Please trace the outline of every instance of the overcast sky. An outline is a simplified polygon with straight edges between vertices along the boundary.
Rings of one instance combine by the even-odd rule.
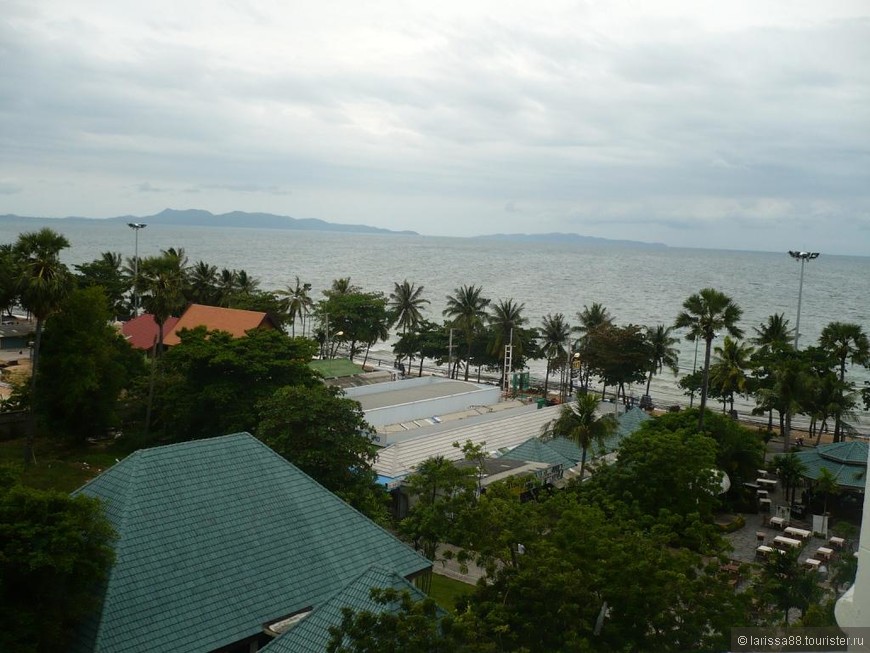
[[[4,0],[0,28],[0,213],[54,217],[148,215],[168,207],[258,211],[446,235],[557,231],[689,246],[768,250],[813,249],[831,253],[870,255],[870,2],[841,0],[521,1],[239,0]]]

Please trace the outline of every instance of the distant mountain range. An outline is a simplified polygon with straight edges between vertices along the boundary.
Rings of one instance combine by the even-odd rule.
[[[130,215],[103,219],[109,222],[141,222],[147,224],[177,225],[213,227],[263,228],[361,233],[420,235],[413,231],[398,231],[363,225],[355,225],[332,223],[317,219],[298,219],[291,217],[265,213],[249,213],[238,211],[216,215],[208,211],[193,209],[185,210],[165,209],[158,214],[147,216],[134,216]],[[46,219],[12,215],[3,215],[0,219]],[[67,217],[62,220],[88,221],[97,220],[93,218]]]
[[[59,220],[79,221],[138,222],[149,224],[215,227],[260,228],[380,234],[421,235],[416,231],[405,230],[399,231],[369,226],[333,223],[318,219],[302,219],[266,213],[251,213],[236,211],[217,215],[205,210],[191,209],[186,210],[166,209],[159,213],[148,216],[135,216],[129,215],[103,219],[79,217],[66,217]],[[666,248],[665,244],[584,236],[574,233],[547,233],[543,234],[498,234],[475,236],[474,239],[543,243],[578,244],[598,246],[623,246],[643,248]],[[10,215],[2,215],[0,220],[35,220],[50,222],[59,219]]]

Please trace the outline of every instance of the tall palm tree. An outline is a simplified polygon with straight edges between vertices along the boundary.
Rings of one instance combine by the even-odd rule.
[[[521,358],[523,353],[523,345],[519,330],[522,326],[528,323],[528,319],[522,315],[525,305],[516,303],[512,298],[507,300],[500,300],[492,307],[492,311],[488,316],[487,320],[493,332],[493,338],[489,352],[502,362],[503,371],[502,378],[509,370],[504,370],[504,347],[513,341],[513,352],[517,358]]]
[[[189,269],[187,275],[187,299],[192,303],[210,305],[217,302],[218,271],[216,266],[208,264],[204,261],[200,260]]]
[[[785,318],[783,313],[775,313],[767,317],[767,322],[752,328],[756,335],[752,340],[753,344],[775,351],[789,347],[793,341],[792,331],[789,327],[789,320]]]
[[[305,319],[313,307],[313,299],[307,294],[311,291],[312,285],[306,282],[302,283],[298,275],[295,278],[295,286],[289,286],[284,290],[277,291],[277,295],[287,298],[287,312],[291,325],[292,336],[295,337],[295,323],[297,318],[301,318],[302,324],[302,335],[304,338],[305,332]]]
[[[158,336],[153,348],[145,427],[146,432],[150,429],[157,359],[163,349],[164,325],[168,318],[183,308],[185,303],[183,291],[185,277],[181,257],[165,252],[161,255],[142,259],[137,280],[137,292],[142,299],[142,303],[146,311],[151,314],[158,327]]]
[[[545,379],[544,396],[547,397],[549,377],[554,359],[561,365],[567,356],[566,344],[572,329],[561,312],[554,315],[548,314],[542,318],[542,327],[541,331],[542,343],[542,349],[546,356],[547,365]]]
[[[710,288],[706,288],[687,298],[683,304],[683,309],[675,319],[674,328],[688,328],[687,339],[694,342],[698,338],[705,340],[705,355],[702,380],[698,430],[703,430],[709,379],[710,361],[713,341],[718,331],[725,330],[736,339],[742,336],[742,330],[736,326],[742,314],[742,309],[729,297],[720,291]]]
[[[20,235],[13,249],[14,256],[18,263],[17,268],[19,275],[18,296],[22,304],[33,316],[36,320],[31,372],[31,419],[35,418],[32,410],[35,403],[41,340],[45,322],[59,307],[71,289],[72,279],[68,269],[60,260],[60,252],[70,245],[66,237],[47,227],[35,232],[28,232]],[[32,423],[27,435],[24,454],[25,466],[33,462],[33,451],[35,424]]]
[[[847,361],[854,365],[870,366],[870,343],[867,336],[860,325],[852,323],[831,322],[823,329],[819,341],[820,347],[831,355],[838,365],[839,377],[841,388],[845,388],[845,372]],[[842,426],[842,411],[836,411],[835,418],[834,443],[843,439]]]
[[[18,260],[12,244],[7,242],[6,244],[0,244],[0,314],[5,313],[11,315],[11,308],[18,296],[19,290],[19,279]]]
[[[560,409],[559,416],[544,426],[543,433],[544,437],[554,437],[561,436],[572,440],[580,447],[582,454],[581,459],[580,480],[584,478],[587,454],[588,448],[594,444],[603,445],[604,440],[615,432],[618,426],[616,418],[610,414],[599,417],[595,415],[599,405],[598,397],[591,393],[578,392],[574,402],[563,404]]]
[[[662,372],[665,367],[669,368],[676,377],[678,370],[679,351],[674,346],[679,340],[671,336],[672,328],[660,324],[654,327],[647,327],[646,331],[650,355],[650,365],[645,394],[649,396],[651,381],[654,375]]]
[[[426,305],[430,304],[429,300],[422,297],[423,286],[417,286],[406,279],[402,283],[394,282],[394,289],[389,298],[389,307],[393,324],[402,328],[402,336],[406,338],[408,330],[416,329],[423,319],[422,311]],[[410,366],[411,356],[409,352],[409,368]]]
[[[583,311],[576,313],[579,324],[571,329],[578,334],[578,340],[574,347],[581,355],[581,359],[585,361],[589,359],[588,352],[593,334],[597,330],[613,326],[613,318],[603,304],[594,301],[591,306],[584,305]],[[590,366],[584,364],[585,371],[582,380],[582,386],[585,391],[588,387],[591,370]]]
[[[491,300],[482,296],[482,288],[474,285],[464,285],[455,289],[453,295],[447,295],[447,306],[441,313],[452,320],[452,326],[459,329],[464,335],[467,347],[465,375],[465,382],[469,376],[471,354],[474,340],[487,317],[486,309]]]
[[[723,402],[723,413],[725,409],[726,402],[730,400],[730,408],[733,412],[735,393],[746,394],[747,390],[748,378],[747,371],[751,368],[750,358],[754,350],[751,345],[725,336],[722,346],[715,346],[716,358],[710,367],[710,383],[718,390]]]

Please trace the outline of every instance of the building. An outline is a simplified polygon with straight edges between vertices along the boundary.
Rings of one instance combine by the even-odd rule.
[[[431,571],[431,563],[348,505],[249,434],[238,434],[136,451],[76,492],[103,500],[109,520],[117,532],[116,559],[103,593],[101,610],[78,632],[71,650],[80,653],[114,653],[162,651],[200,651],[204,653],[251,653],[292,634],[310,616],[323,620],[321,609],[354,584],[375,565],[400,584]]]
[[[141,350],[151,350],[155,345],[159,337],[159,327],[155,321],[152,314],[146,313],[125,322],[121,326],[121,333],[133,348]],[[164,324],[163,328],[164,334],[171,332],[174,328],[179,318],[175,317],[169,317]]]
[[[200,326],[204,326],[210,331],[222,331],[230,333],[234,338],[241,338],[250,330],[259,328],[278,329],[278,325],[273,318],[264,312],[251,311],[195,304],[191,304],[184,312],[171,330],[164,329],[164,336],[163,345],[168,346],[173,346],[180,343],[179,332],[184,329],[193,329]]]

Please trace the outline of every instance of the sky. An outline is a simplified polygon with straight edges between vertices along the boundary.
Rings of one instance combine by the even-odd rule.
[[[453,0],[319,0],[315,3],[272,0],[4,0],[0,38],[0,213],[44,217],[150,215],[166,208],[261,212],[449,236],[559,232],[696,247],[762,250],[808,249],[837,254],[870,254],[870,1],[737,0],[575,1]]]

